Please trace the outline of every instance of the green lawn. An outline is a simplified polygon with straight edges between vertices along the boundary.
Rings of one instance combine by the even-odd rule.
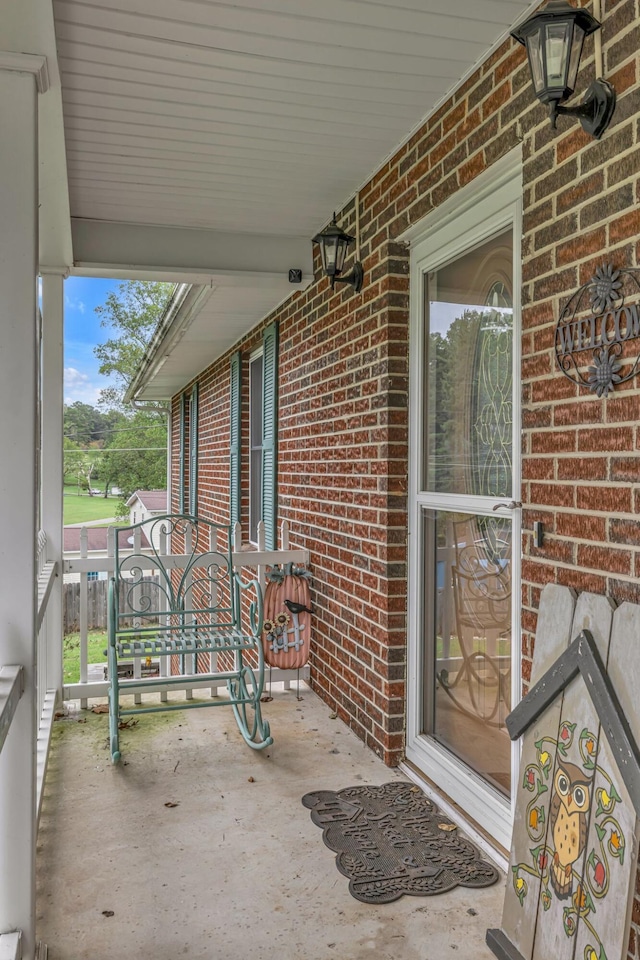
[[[106,499],[102,496],[96,496],[92,497],[85,493],[78,496],[76,487],[65,486],[64,491],[63,506],[64,524],[79,523],[92,520],[106,519],[114,517],[119,503],[119,498],[111,497]]]
[[[80,638],[79,633],[73,633],[65,637],[63,643],[63,675],[65,684],[76,683],[80,681]],[[107,647],[107,633],[103,631],[90,631],[88,637],[88,663],[105,663],[107,658],[104,653]]]

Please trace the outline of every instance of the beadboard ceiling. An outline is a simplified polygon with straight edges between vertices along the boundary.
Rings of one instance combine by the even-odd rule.
[[[525,0],[225,0],[53,0],[62,83],[71,217],[273,235],[310,236],[326,222],[333,208],[346,200],[434,106],[532,4]]]
[[[157,338],[134,388],[137,398],[169,397],[238,340],[296,288],[288,284],[288,267],[301,268],[304,287],[312,276],[311,238],[437,105],[532,8],[532,0],[53,0],[62,97],[75,272],[103,276],[152,276],[198,284],[193,293],[197,306],[178,316],[165,337]]]

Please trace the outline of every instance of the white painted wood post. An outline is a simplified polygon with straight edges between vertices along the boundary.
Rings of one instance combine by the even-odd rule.
[[[185,577],[184,604],[187,609],[192,607],[192,590],[191,585],[193,577],[190,570]],[[193,530],[190,524],[187,524],[185,535],[185,554],[188,558],[194,549],[193,538]],[[196,655],[184,655],[184,673],[188,675],[193,675],[196,671]],[[185,697],[188,701],[193,699],[193,688],[189,687],[185,692]],[[190,614],[187,622],[193,622],[193,616]],[[187,666],[191,662],[191,669]]]
[[[47,690],[56,692],[56,699],[61,698],[63,677],[63,585],[62,566],[63,544],[63,341],[64,279],[65,271],[42,273],[42,443],[41,460],[43,481],[41,499],[41,524],[47,536],[47,560],[58,562],[58,573],[52,587],[47,612]]]
[[[265,543],[265,525],[263,521],[259,521],[257,528],[258,551],[262,552],[266,550]],[[264,565],[259,565],[257,569],[257,578],[264,596],[264,594],[266,579],[266,569]]]
[[[135,555],[140,556],[141,552],[141,527],[136,527],[133,532],[133,549]],[[142,593],[140,586],[136,585],[133,590],[133,604],[135,610],[140,610]],[[141,679],[141,657],[133,657],[133,675],[134,679]],[[142,697],[141,693],[134,693],[134,702],[137,706],[142,704]],[[140,617],[134,618],[133,625],[137,628],[142,627],[142,621]]]
[[[158,553],[163,558],[167,556],[167,523],[162,523],[160,530]],[[168,598],[165,593],[166,585],[160,583],[158,594],[159,598],[158,605],[158,612],[166,611],[169,607]],[[159,656],[159,671],[161,677],[166,677],[170,675],[170,656]],[[164,626],[170,625],[170,617],[166,616],[159,616],[159,623]],[[167,691],[161,691],[160,696],[161,702],[168,702],[168,695]],[[166,489],[170,490],[170,486]],[[161,576],[160,571],[158,576]]]
[[[80,572],[80,601],[79,620],[80,642],[80,682],[86,685],[88,678],[88,572]],[[80,555],[83,559],[88,557],[88,531],[86,527],[82,527],[80,533]],[[84,698],[80,701],[82,710],[88,707],[88,700]]]
[[[0,322],[3,340],[0,355],[0,442],[5,469],[0,470],[0,610],[0,664],[23,666],[26,686],[0,757],[0,933],[21,929],[24,958],[35,956],[36,738],[37,734],[35,656],[36,620],[37,455],[38,435],[36,420],[37,348],[36,331],[38,171],[37,144],[37,91],[35,79],[25,61],[35,59],[16,54],[14,70],[0,69],[0,114],[3,120],[0,141]]]

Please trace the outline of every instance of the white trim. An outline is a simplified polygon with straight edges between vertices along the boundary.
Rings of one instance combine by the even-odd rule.
[[[32,74],[35,78],[37,89],[40,94],[46,93],[50,87],[50,80],[47,59],[44,55],[22,53],[0,50],[0,70]]]
[[[423,291],[425,274],[481,244],[505,227],[514,226],[513,278],[514,327],[513,332],[513,449],[516,454],[520,443],[520,312],[521,292],[519,243],[521,238],[522,195],[522,149],[517,148],[402,236],[411,243],[410,298],[410,336],[409,497],[408,528],[409,540],[407,732],[406,756],[504,848],[510,845],[513,804],[434,739],[422,734],[423,682],[425,665],[421,626],[424,622],[424,573],[421,546],[424,509],[467,511],[483,515],[492,515],[494,506],[505,504],[501,514],[511,514],[513,551],[512,560],[513,584],[520,584],[521,517],[510,498],[462,497],[444,493],[428,493],[420,489],[420,472],[423,461],[423,441],[420,412],[424,405],[423,359],[424,355]],[[512,619],[512,702],[517,703],[520,694],[520,600],[519,587],[513,590]],[[520,478],[519,458],[515,455],[512,494],[513,501],[519,500]],[[513,744],[511,754],[513,797],[519,748]]]
[[[452,819],[471,840],[480,849],[504,872],[508,871],[509,861],[506,853],[491,841],[466,818],[462,815],[459,807],[452,803],[437,789],[422,776],[411,763],[401,762],[398,768],[406,777],[419,786],[424,793],[435,802],[440,811]]]

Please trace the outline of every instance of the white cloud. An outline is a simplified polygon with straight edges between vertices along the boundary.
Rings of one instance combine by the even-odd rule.
[[[86,306],[84,302],[80,299],[71,297],[65,294],[65,308],[69,310],[74,310],[80,313],[80,314],[84,314],[86,310]]]
[[[102,387],[92,382],[91,378],[86,374],[74,367],[65,367],[64,372],[64,403],[71,404],[77,401],[93,405],[97,404]]]

